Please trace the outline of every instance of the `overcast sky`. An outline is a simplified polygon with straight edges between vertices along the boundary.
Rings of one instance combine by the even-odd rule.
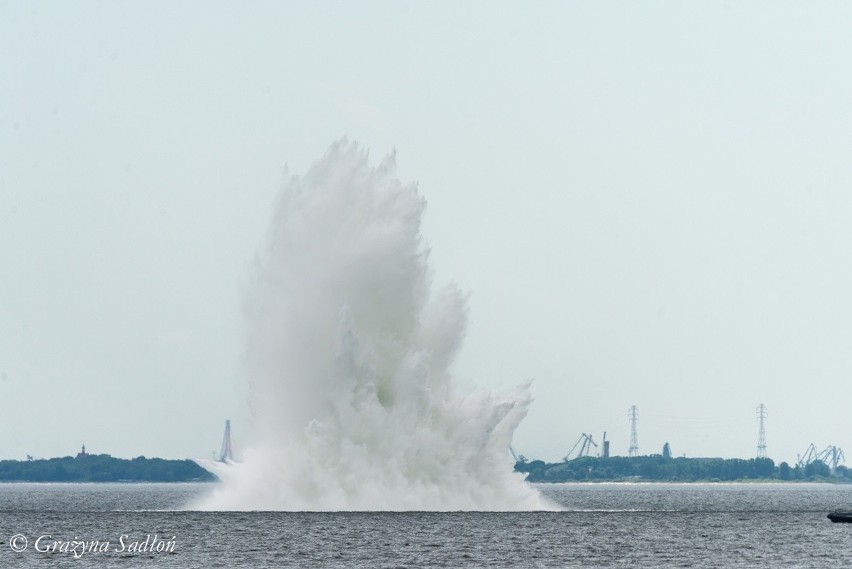
[[[515,437],[515,449],[531,457],[559,460],[584,432],[609,435],[614,455],[628,453],[628,407],[638,405],[640,453],[659,452],[668,440],[675,455],[750,457],[757,451],[756,405],[766,403],[769,456],[791,462],[812,442],[852,449],[852,160],[852,7],[849,3],[723,2],[338,2],[2,2],[0,13],[0,458],[74,454],[80,445],[118,456],[208,457],[219,446],[224,419],[231,417],[237,446],[249,436],[240,306],[249,265],[262,240],[285,165],[299,175],[344,134],[370,149],[374,164],[395,148],[402,182],[417,182],[428,204],[424,228],[437,284],[453,280],[470,293],[471,325],[456,371],[462,388],[503,389],[533,378],[534,405]]]

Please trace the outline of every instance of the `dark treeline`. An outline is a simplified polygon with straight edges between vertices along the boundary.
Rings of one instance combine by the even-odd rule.
[[[561,463],[545,463],[539,460],[517,462],[515,470],[528,473],[528,481],[535,482],[601,481],[613,480],[692,481],[730,481],[754,479],[801,480],[823,480],[852,481],[852,470],[839,465],[836,474],[832,476],[827,465],[819,460],[802,467],[791,467],[785,461],[776,466],[773,460],[766,458],[756,459],[690,458],[667,458],[657,455],[636,457],[610,457],[604,458],[584,457]]]
[[[69,457],[21,461],[7,460],[0,461],[0,481],[53,482],[114,482],[118,481],[139,482],[167,482],[212,481],[217,478],[192,460],[173,460],[139,457],[132,459],[118,459],[105,454],[97,455],[91,454],[75,458]]]

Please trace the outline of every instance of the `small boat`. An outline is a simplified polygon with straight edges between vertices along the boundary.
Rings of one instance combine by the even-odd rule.
[[[827,518],[833,522],[838,523],[852,523],[852,511],[838,511],[829,512]]]

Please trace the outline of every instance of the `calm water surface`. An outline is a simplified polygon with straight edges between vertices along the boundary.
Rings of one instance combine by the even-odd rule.
[[[852,486],[813,484],[583,484],[541,485],[542,491],[567,509],[562,512],[490,513],[253,513],[176,511],[210,488],[202,484],[0,484],[0,567],[359,567],[519,567],[852,567],[852,524],[833,524],[824,517],[830,509],[852,508]],[[107,552],[85,552],[78,560],[71,551],[36,552],[35,540],[44,534],[53,538],[40,541],[39,548],[51,547],[54,541],[110,541]],[[149,551],[155,534],[168,551]],[[129,551],[135,541],[143,551]]]

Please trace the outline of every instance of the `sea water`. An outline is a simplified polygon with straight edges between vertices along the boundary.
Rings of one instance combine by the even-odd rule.
[[[852,567],[852,524],[832,524],[825,516],[832,509],[852,507],[852,486],[821,484],[630,484],[561,484],[537,486],[547,496],[562,506],[564,511],[492,512],[232,512],[188,511],[180,509],[210,490],[206,484],[0,484],[0,567],[249,567],[829,567]],[[55,542],[90,541],[109,542],[109,551],[84,552],[78,560],[72,551],[39,552],[35,542],[44,535],[39,547]],[[121,535],[125,544],[173,540],[174,551],[119,551]],[[27,547],[18,553],[11,549],[14,536],[26,537]],[[20,549],[24,541],[19,537],[14,546]]]

